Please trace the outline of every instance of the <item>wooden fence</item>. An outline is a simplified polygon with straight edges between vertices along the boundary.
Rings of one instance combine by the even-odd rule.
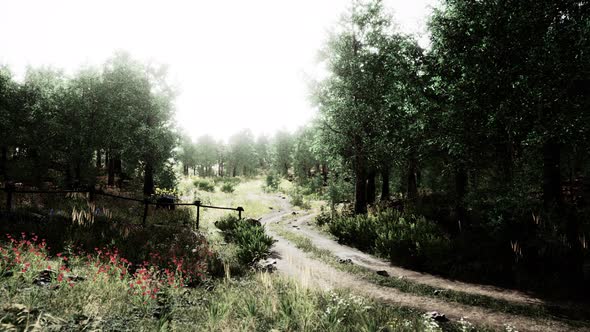
[[[245,210],[241,207],[234,208],[226,207],[222,207],[202,204],[201,201],[195,201],[191,203],[180,203],[158,202],[154,202],[147,199],[139,199],[107,193],[101,190],[94,190],[90,189],[82,190],[19,190],[11,186],[7,186],[4,188],[0,188],[0,190],[6,192],[6,210],[11,213],[13,206],[13,195],[18,194],[64,194],[75,193],[88,194],[88,201],[94,201],[95,195],[99,195],[109,197],[116,199],[131,201],[143,204],[144,206],[142,223],[145,227],[148,214],[148,209],[149,205],[164,206],[196,206],[196,228],[199,229],[200,213],[200,208],[207,208],[224,210],[237,211],[239,219],[243,218],[241,213]]]

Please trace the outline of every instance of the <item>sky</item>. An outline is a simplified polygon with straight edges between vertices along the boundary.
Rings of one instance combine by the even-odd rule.
[[[128,51],[133,57],[147,63],[169,65],[169,77],[180,93],[176,100],[176,121],[185,132],[194,138],[207,134],[219,139],[225,139],[242,129],[249,128],[257,135],[271,135],[279,129],[294,130],[309,121],[316,112],[309,101],[306,78],[321,75],[321,68],[317,63],[318,51],[326,41],[327,33],[351,4],[350,0],[229,0],[161,1],[103,0],[99,1],[61,0],[22,0],[16,1],[0,0],[0,65],[7,65],[18,78],[22,78],[27,67],[52,66],[73,74],[81,66],[100,65],[118,50]],[[420,35],[423,41],[427,40],[425,24],[435,0],[384,0],[386,7],[392,13],[400,31]]]

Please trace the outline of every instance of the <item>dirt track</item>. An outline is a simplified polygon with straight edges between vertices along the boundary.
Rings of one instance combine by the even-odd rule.
[[[451,319],[458,320],[462,317],[471,322],[501,329],[508,324],[520,331],[590,331],[590,329],[575,329],[561,322],[547,319],[536,319],[493,311],[482,307],[464,305],[453,302],[447,302],[441,299],[402,292],[394,288],[379,286],[352,274],[344,272],[311,257],[291,243],[277,234],[269,226],[266,231],[278,240],[273,249],[273,257],[276,261],[277,271],[297,279],[305,285],[322,289],[345,288],[362,295],[386,302],[414,308],[425,311],[439,311]],[[288,231],[296,232],[310,239],[315,246],[328,250],[342,258],[349,258],[356,264],[372,270],[386,270],[391,277],[402,277],[415,282],[432,286],[441,289],[447,289],[482,295],[513,302],[529,304],[538,304],[544,301],[520,292],[493,287],[454,281],[393,266],[387,262],[339,243],[307,226],[307,222],[313,222],[313,214],[291,215],[293,209],[286,199],[276,198],[279,209],[262,217],[261,222],[267,225],[278,223]],[[293,224],[299,227],[294,229]]]

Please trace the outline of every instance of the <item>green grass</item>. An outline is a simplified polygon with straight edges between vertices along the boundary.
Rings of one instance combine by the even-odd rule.
[[[97,274],[96,267],[86,265],[82,259],[70,262],[71,273],[87,278],[70,286],[64,282],[52,281],[53,286],[43,287],[31,284],[37,271],[32,269],[25,273],[16,272],[13,276],[0,277],[0,331],[31,331],[35,330],[62,331],[94,330],[175,331],[365,331],[440,331],[439,326],[421,316],[419,312],[409,309],[383,305],[354,295],[346,291],[318,292],[280,276],[267,274],[249,274],[244,278],[211,280],[202,286],[194,288],[177,288],[161,285],[153,298],[130,292],[130,284],[134,284],[136,279],[126,276],[120,279],[106,274]],[[48,265],[55,268],[61,264],[60,260],[51,259],[36,263],[35,268]],[[444,330],[452,331],[456,329],[445,326]]]
[[[482,307],[500,312],[536,318],[548,318],[561,321],[574,327],[590,327],[588,312],[581,309],[577,311],[566,311],[558,306],[522,304],[516,303],[494,298],[488,296],[468,293],[446,289],[435,293],[438,289],[434,287],[399,278],[380,276],[373,271],[360,266],[338,263],[338,257],[328,250],[316,247],[310,239],[286,230],[279,225],[272,225],[273,230],[282,237],[294,243],[296,247],[335,268],[356,275],[369,282],[382,286],[395,288],[403,292],[436,298],[446,301],[459,303],[466,305]]]
[[[239,206],[244,207],[243,218],[252,218],[257,219],[272,211],[270,208],[277,209],[276,202],[263,193],[262,188],[263,180],[260,176],[250,180],[243,179],[235,187],[234,193],[227,193],[217,189],[214,193],[199,191],[192,185],[196,177],[188,177],[181,180],[179,187],[181,194],[192,198],[198,198],[205,204],[217,206],[237,208]],[[208,230],[214,230],[213,222],[226,215],[228,211],[212,209],[202,209],[200,216],[200,224],[203,229]]]

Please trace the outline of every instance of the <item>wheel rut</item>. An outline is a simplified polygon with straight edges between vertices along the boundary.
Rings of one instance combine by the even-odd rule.
[[[273,247],[272,257],[276,262],[276,267],[278,272],[296,279],[305,286],[326,290],[337,288],[348,289],[358,294],[390,304],[405,306],[426,312],[435,311],[443,313],[452,320],[458,320],[464,316],[465,320],[503,330],[507,323],[519,331],[590,331],[586,328],[575,328],[562,322],[548,319],[538,319],[493,311],[487,308],[465,305],[436,298],[402,292],[395,288],[376,285],[356,275],[339,270],[310,256],[271,229],[270,225],[279,223],[292,214],[293,208],[286,200],[279,197],[277,201],[279,209],[261,218],[261,223],[265,225],[268,233],[279,241]],[[420,283],[443,289],[448,289],[488,296],[508,301],[533,305],[543,303],[541,300],[520,292],[487,286],[454,281],[393,266],[387,262],[352,248],[339,244],[327,236],[307,226],[314,214],[290,216],[287,231],[295,232],[310,239],[317,247],[329,250],[341,258],[349,258],[357,265],[374,270],[384,270],[394,277],[401,277]],[[299,227],[291,228],[292,224]]]

